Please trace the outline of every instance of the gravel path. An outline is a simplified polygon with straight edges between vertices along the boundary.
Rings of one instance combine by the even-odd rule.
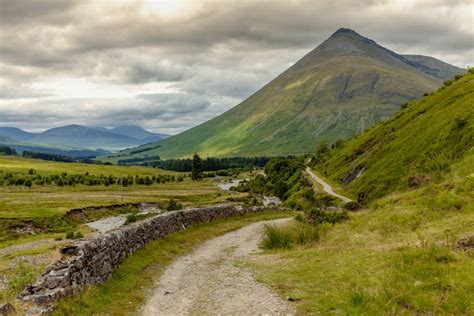
[[[55,242],[51,239],[48,239],[44,240],[39,240],[25,243],[17,245],[10,246],[0,249],[0,256],[7,255],[17,251],[33,248],[48,244],[52,244]]]
[[[292,220],[287,218],[254,223],[206,242],[187,255],[180,258],[166,269],[152,295],[146,303],[141,312],[144,315],[253,315],[289,315],[294,314],[293,309],[283,300],[262,284],[256,282],[251,272],[247,269],[238,266],[238,262],[259,251],[258,244],[261,238],[261,232],[264,224],[268,223],[277,224],[282,224]]]
[[[307,167],[306,170],[307,173],[316,181],[323,186],[323,190],[329,194],[334,196],[340,199],[344,202],[347,203],[353,201],[349,198],[336,193],[328,183],[327,183],[322,179],[313,173],[309,167]]]

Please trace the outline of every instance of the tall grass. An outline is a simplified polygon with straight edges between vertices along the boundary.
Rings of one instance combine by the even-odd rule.
[[[265,225],[264,228],[264,237],[261,243],[261,247],[264,249],[289,249],[297,245],[307,245],[318,241],[320,236],[320,228],[321,227],[302,222],[295,222],[285,226]]]

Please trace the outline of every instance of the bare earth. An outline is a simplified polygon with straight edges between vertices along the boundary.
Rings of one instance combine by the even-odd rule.
[[[206,242],[187,255],[180,258],[167,268],[156,287],[153,294],[146,303],[141,312],[144,315],[244,315],[292,315],[294,311],[287,302],[279,297],[263,284],[257,283],[249,269],[239,267],[238,263],[250,255],[259,251],[258,243],[261,239],[261,234],[264,224],[284,224],[292,219],[285,218],[254,223]]]
[[[322,185],[324,191],[331,195],[332,195],[340,199],[344,202],[347,203],[353,201],[349,198],[336,193],[331,186],[322,179],[313,173],[309,167],[307,167],[306,170],[307,173],[316,181],[320,184]]]

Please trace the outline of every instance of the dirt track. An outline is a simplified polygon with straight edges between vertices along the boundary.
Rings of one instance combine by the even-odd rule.
[[[251,254],[259,251],[258,244],[261,238],[261,232],[265,223],[282,224],[291,219],[277,219],[277,220],[258,222],[210,240],[201,245],[191,253],[180,258],[167,268],[156,287],[153,294],[146,303],[141,312],[144,315],[221,315],[225,314],[242,315],[284,315],[295,314],[287,302],[276,295],[267,287],[255,281],[251,271],[237,264]]]

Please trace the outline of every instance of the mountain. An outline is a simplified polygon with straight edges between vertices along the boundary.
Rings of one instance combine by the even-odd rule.
[[[61,147],[49,145],[41,145],[24,141],[18,140],[8,137],[0,135],[0,145],[4,145],[10,147],[14,149],[21,155],[23,151],[31,151],[43,153],[48,153],[53,154],[62,155],[74,158],[93,157],[106,155],[111,153],[104,150],[92,150],[76,148],[66,147]]]
[[[152,144],[148,144],[132,151],[139,152],[132,157],[158,155],[165,158],[190,157],[195,151],[204,156],[245,156],[295,154],[313,152],[317,142],[333,143],[337,140],[350,137],[363,129],[393,115],[403,104],[439,87],[443,81],[439,77],[449,76],[444,72],[455,68],[438,67],[437,77],[425,72],[422,63],[415,67],[414,62],[385,48],[349,29],[342,28],[288,69],[240,104],[219,116],[182,133]],[[131,150],[120,152],[121,157],[130,156]],[[111,161],[118,160],[112,157]]]
[[[66,126],[50,129],[30,139],[29,141],[38,144],[46,144],[60,146],[65,146],[90,149],[97,149],[99,148],[111,150],[117,149],[121,149],[132,146],[137,146],[144,143],[134,138],[117,134],[110,131],[78,125],[69,125]]]
[[[26,140],[30,139],[36,135],[38,134],[34,133],[31,133],[15,127],[0,127],[0,136],[3,136],[18,140]]]
[[[407,63],[420,70],[432,76],[436,77],[440,79],[445,80],[451,79],[457,74],[465,73],[468,70],[454,66],[439,60],[432,57],[419,55],[401,55],[406,59]]]
[[[126,125],[124,126],[120,126],[110,129],[111,132],[121,135],[130,137],[141,140],[144,140],[144,143],[152,142],[160,140],[165,138],[169,136],[170,135],[164,134],[152,133],[138,126],[130,125]]]
[[[474,176],[474,69],[470,69],[468,73],[462,76],[458,75],[455,80],[448,81],[438,91],[409,104],[398,112],[394,117],[377,125],[348,141],[337,144],[336,148],[322,155],[317,162],[317,169],[341,184],[362,202],[368,202],[392,192],[406,190],[442,180],[450,171],[463,169],[462,174],[471,174],[471,182]]]

